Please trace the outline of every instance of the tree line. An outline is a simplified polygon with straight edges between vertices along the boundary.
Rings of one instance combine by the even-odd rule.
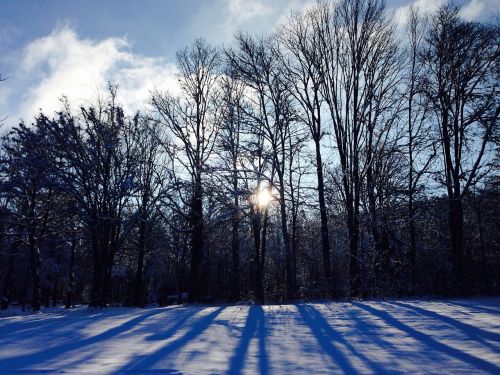
[[[64,97],[55,116],[40,112],[32,124],[22,123],[5,131],[0,150],[0,285],[2,310],[14,303],[40,310],[40,305],[86,303],[95,307],[119,304],[139,306],[154,303],[255,300],[259,302],[319,298],[489,294],[500,292],[499,184],[500,48],[500,25],[466,21],[460,17],[460,8],[449,3],[427,18],[411,6],[406,29],[401,33],[381,0],[342,0],[338,2],[317,2],[312,8],[293,14],[271,34],[258,37],[239,32],[229,48],[213,47],[201,38],[177,53],[178,88],[169,92],[155,90],[141,113],[128,114],[122,109],[118,87],[110,83],[107,95],[75,111]]]

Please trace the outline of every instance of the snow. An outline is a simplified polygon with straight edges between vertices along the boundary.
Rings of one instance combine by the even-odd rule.
[[[500,373],[500,298],[456,300],[413,300],[304,303],[285,305],[252,306],[242,305],[196,306],[136,309],[130,308],[89,309],[83,306],[68,312],[60,308],[45,309],[40,314],[21,314],[0,318],[0,373],[78,373],[109,374],[131,373],[160,374],[247,374],[260,373],[264,374],[401,373],[451,373],[455,374]]]

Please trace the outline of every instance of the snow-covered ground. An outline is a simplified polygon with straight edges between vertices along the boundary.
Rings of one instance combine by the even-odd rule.
[[[435,301],[413,300],[394,301],[310,303],[287,305],[257,306],[198,306],[138,309],[116,308],[96,310],[83,307],[70,311],[59,309],[48,309],[39,314],[5,317],[0,319],[0,373],[117,373],[177,374],[264,373],[282,374],[385,373],[434,373],[441,374],[500,373],[500,298]]]

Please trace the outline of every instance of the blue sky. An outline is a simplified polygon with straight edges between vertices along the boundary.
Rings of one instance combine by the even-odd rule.
[[[0,74],[9,79],[0,84],[0,118],[7,117],[6,123],[14,124],[22,118],[29,122],[40,108],[49,113],[61,107],[58,98],[65,94],[75,104],[81,104],[94,99],[103,91],[108,80],[120,85],[121,100],[128,109],[135,110],[143,106],[152,88],[175,89],[175,52],[199,37],[203,37],[213,44],[230,44],[236,30],[244,30],[254,33],[266,33],[285,20],[291,11],[305,9],[314,0],[145,0],[141,1],[123,0],[41,0],[37,1],[17,0],[1,0],[0,5]],[[485,19],[499,13],[500,4],[499,0],[464,0],[464,16],[471,19]],[[410,2],[403,0],[387,0],[388,9],[395,12],[398,22],[404,23],[404,14]],[[417,4],[422,11],[433,11],[445,0],[416,0]]]

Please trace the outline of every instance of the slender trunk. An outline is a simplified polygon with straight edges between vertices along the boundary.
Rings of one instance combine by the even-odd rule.
[[[316,164],[318,188],[318,199],[320,210],[321,232],[323,263],[324,272],[326,281],[327,291],[333,286],[331,269],[330,248],[330,243],[327,211],[325,201],[324,185],[323,166],[320,147],[319,139],[315,139],[316,157]]]
[[[146,243],[146,235],[147,225],[145,217],[141,217],[139,224],[138,255],[136,277],[134,288],[133,303],[134,306],[142,307],[144,306],[143,295],[143,273],[145,253]]]
[[[5,277],[3,281],[2,290],[0,309],[3,310],[7,309],[10,303],[10,298],[12,283],[12,277],[14,266],[15,257],[17,253],[18,249],[20,245],[20,239],[15,239],[12,244],[9,254],[7,262],[7,269]],[[21,227],[21,232],[18,236],[23,236],[23,230]]]
[[[297,227],[297,211],[295,207],[294,208],[295,203],[292,203],[292,215],[291,232],[292,230],[291,237],[291,249],[293,256],[293,271],[296,276],[297,274],[297,267],[296,263],[297,255],[298,242]]]
[[[31,305],[33,311],[40,311],[40,272],[41,262],[39,249],[36,245],[36,241],[33,229],[29,236],[29,240],[30,266],[32,281],[32,296]]]
[[[414,182],[414,157],[413,153],[414,147],[413,118],[413,102],[415,94],[414,84],[415,85],[417,77],[416,68],[418,48],[418,40],[416,36],[418,18],[412,18],[411,29],[411,39],[410,39],[412,50],[411,62],[412,64],[410,77],[411,76],[409,91],[408,106],[408,155],[409,159],[408,170],[408,219],[410,246],[409,257],[410,255],[411,281],[411,286],[412,292],[415,292],[416,284],[416,238],[414,216],[414,187],[416,182]]]
[[[233,188],[234,196],[232,222],[231,253],[232,251],[232,294],[231,299],[236,300],[236,301],[240,299],[240,277],[241,279],[240,270],[240,244],[239,229],[240,225],[239,214],[239,202],[237,188],[238,190],[238,182],[236,172],[233,173]],[[233,168],[235,172],[236,170],[236,163],[234,159],[233,164]]]
[[[375,200],[373,190],[368,186],[370,185],[368,182],[370,180],[367,176],[367,185],[369,206],[370,221],[370,225],[371,233],[372,234],[375,253],[375,263],[374,267],[376,288],[380,288],[380,277],[382,272],[384,271],[382,265],[383,250],[381,247],[381,238],[376,211]]]
[[[71,247],[70,260],[68,274],[68,285],[65,304],[65,309],[70,309],[72,305],[72,301],[75,284],[74,264],[76,248],[77,241],[74,233],[71,243]]]
[[[103,273],[102,292],[101,302],[100,307],[106,307],[110,301],[112,302],[112,288],[112,270],[114,257],[115,256],[111,253],[106,254],[105,268]]]
[[[264,274],[264,270],[266,254],[267,244],[267,232],[269,221],[269,212],[267,207],[266,207],[262,221],[262,226],[260,254],[261,259],[260,260],[260,266],[262,273],[263,276]]]
[[[293,261],[294,254],[292,254],[290,243],[290,238],[288,230],[287,221],[286,206],[284,192],[284,185],[283,180],[284,179],[280,178],[280,213],[282,234],[285,248],[286,270],[287,292],[287,298],[291,299],[295,297],[296,291],[296,277],[293,266],[294,260]]]
[[[456,291],[459,293],[463,293],[463,279],[464,275],[463,264],[463,213],[462,200],[458,197],[453,199],[449,200],[449,226],[451,241],[451,245],[453,261],[453,273]]]
[[[100,244],[98,231],[100,231],[96,222],[93,222],[90,229],[91,231],[92,244],[93,256],[93,276],[91,298],[89,305],[89,307],[99,307],[101,304],[101,299],[102,295],[101,292],[103,263],[104,259],[101,253],[101,248]]]
[[[52,307],[56,307],[57,305],[58,294],[59,284],[59,280],[57,276],[58,275],[56,275],[53,282],[52,297]]]
[[[484,237],[482,219],[482,214],[480,206],[476,209],[478,221],[478,229],[479,233],[480,245],[481,261],[482,265],[481,269],[482,279],[484,290],[487,294],[490,292],[490,287],[489,268],[487,260],[486,251],[484,241]]]
[[[354,167],[355,171],[352,190],[353,194],[348,194],[351,200],[348,204],[348,221],[349,241],[350,261],[350,265],[349,269],[350,273],[351,296],[358,296],[360,291],[360,285],[361,281],[360,278],[358,254],[359,234],[359,217],[360,197],[358,184],[359,180],[359,176],[357,174],[357,168]]]
[[[7,309],[10,303],[10,294],[12,277],[14,262],[14,256],[11,252],[8,257],[6,274],[3,281],[0,310],[4,310]]]
[[[120,230],[119,225],[113,220],[108,220],[105,241],[104,252],[105,262],[105,266],[103,274],[102,289],[102,294],[101,307],[107,307],[108,302],[112,301],[112,270],[114,262],[114,257],[117,251],[119,238],[118,238]]]
[[[237,217],[233,217],[232,226],[231,248],[232,254],[232,299],[236,301],[240,299],[240,258],[239,254],[240,250],[239,225],[239,220]]]
[[[260,213],[252,208],[252,225],[254,244],[254,248],[255,254],[254,258],[255,276],[255,295],[256,299],[259,303],[263,303],[264,299],[263,292],[262,280],[261,243],[261,222]]]
[[[189,302],[198,302],[201,296],[200,273],[200,268],[202,263],[204,242],[203,235],[203,217],[202,194],[201,176],[197,176],[195,186],[192,206],[191,211],[192,242],[191,245],[191,264],[189,290]]]
[[[359,229],[359,222],[355,214],[353,207],[349,207],[347,212],[348,218],[347,223],[349,235],[349,254],[350,258],[349,267],[350,289],[350,296],[358,296],[360,280],[359,281],[358,258],[358,251]]]
[[[416,238],[416,234],[414,216],[414,209],[413,194],[410,190],[408,209],[409,228],[410,246],[410,253],[411,275],[411,282],[412,290],[414,293],[417,283],[417,267]]]

